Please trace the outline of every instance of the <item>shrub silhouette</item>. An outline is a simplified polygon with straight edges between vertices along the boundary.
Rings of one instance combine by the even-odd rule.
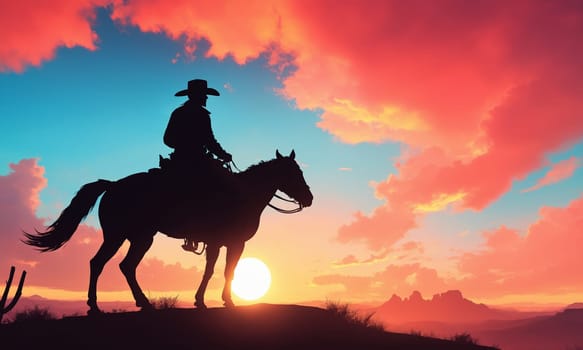
[[[478,343],[477,339],[473,338],[469,333],[465,332],[464,333],[456,334],[449,339],[457,343],[466,344],[478,345]]]
[[[15,315],[12,321],[15,323],[20,322],[27,322],[44,321],[56,319],[56,316],[50,312],[48,308],[41,308],[35,304],[34,308],[30,308],[17,313]]]
[[[178,300],[178,296],[173,296],[175,297],[162,297],[155,299],[152,301],[152,305],[154,309],[162,310],[167,309],[172,309],[176,307]]]
[[[111,310],[111,313],[124,313],[129,312],[126,309],[122,308],[115,308]]]

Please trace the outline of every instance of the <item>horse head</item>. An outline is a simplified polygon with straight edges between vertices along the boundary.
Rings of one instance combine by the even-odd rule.
[[[280,190],[290,197],[297,201],[301,207],[307,207],[311,206],[313,200],[313,196],[304,178],[303,173],[295,160],[295,152],[293,149],[288,157],[283,156],[276,150],[276,161],[280,172],[278,188]]]

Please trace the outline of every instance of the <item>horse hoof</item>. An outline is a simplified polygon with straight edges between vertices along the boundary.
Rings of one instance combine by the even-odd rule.
[[[140,308],[144,309],[145,308],[153,308],[152,304],[151,304],[147,298],[145,298],[137,300],[135,305]]]
[[[88,310],[87,313],[88,316],[98,316],[103,314],[103,312],[98,308],[92,308]]]
[[[141,311],[149,311],[154,309],[154,308],[151,303],[147,302],[139,302],[141,303],[136,303],[136,306],[140,308]]]
[[[198,301],[194,303],[194,305],[197,309],[206,310],[207,308],[207,307],[204,302],[198,302]]]
[[[225,307],[228,308],[233,308],[235,307],[235,303],[234,305],[233,301],[229,300],[230,301],[225,301],[224,304]]]

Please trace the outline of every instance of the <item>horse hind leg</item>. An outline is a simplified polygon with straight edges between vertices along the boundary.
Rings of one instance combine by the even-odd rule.
[[[119,266],[127,281],[136,302],[136,305],[144,310],[147,309],[151,309],[152,307],[148,299],[144,294],[136,279],[136,269],[145,254],[149,249],[153,242],[153,235],[149,236],[140,236],[139,238],[130,240],[130,246],[127,254]]]
[[[90,278],[88,292],[88,299],[87,304],[90,308],[87,314],[96,314],[101,312],[97,304],[97,281],[105,265],[113,256],[117,251],[123,242],[123,239],[114,240],[108,239],[106,235],[104,235],[104,240],[98,251],[90,261]]]

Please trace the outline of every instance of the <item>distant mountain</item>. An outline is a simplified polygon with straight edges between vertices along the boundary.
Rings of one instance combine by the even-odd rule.
[[[458,291],[449,291],[444,293],[434,295],[431,299],[424,300],[419,292],[414,292],[408,298],[402,299],[395,295],[377,309],[374,318],[383,323],[390,331],[405,332],[412,332],[444,338],[448,338],[457,334],[468,333],[481,344],[490,345],[494,344],[504,350],[550,350],[583,349],[583,303],[577,303],[569,305],[562,311],[557,313],[545,312],[523,312],[498,309],[475,303],[463,297],[462,293]]]
[[[508,310],[503,310],[491,308],[483,304],[477,304],[463,297],[462,292],[455,290],[451,290],[444,293],[436,294],[430,299],[423,299],[421,295],[418,291],[413,292],[408,298],[403,299],[395,294],[386,302],[377,309],[374,317],[378,320],[390,324],[398,324],[414,322],[472,323],[483,322],[489,320],[507,320],[520,318],[524,316],[517,312]]]
[[[565,308],[566,310],[573,309],[583,309],[583,303],[574,303],[569,305]]]
[[[43,348],[74,349],[137,349],[141,350],[154,349],[296,349],[354,349],[447,350],[495,350],[488,347],[416,335],[387,332],[355,322],[321,308],[293,305],[276,305],[260,304],[229,309],[223,308],[212,308],[207,310],[189,309],[172,309],[138,312],[111,313],[92,317],[82,316],[69,317],[57,320],[20,322],[0,325],[0,338],[3,344],[11,344],[14,348],[31,349]]]
[[[556,349],[560,350],[571,349],[583,349],[583,308],[569,308],[554,315],[537,317],[516,322],[499,323],[495,329],[476,331],[480,339],[486,340],[490,343],[495,343],[505,350],[543,350]]]

